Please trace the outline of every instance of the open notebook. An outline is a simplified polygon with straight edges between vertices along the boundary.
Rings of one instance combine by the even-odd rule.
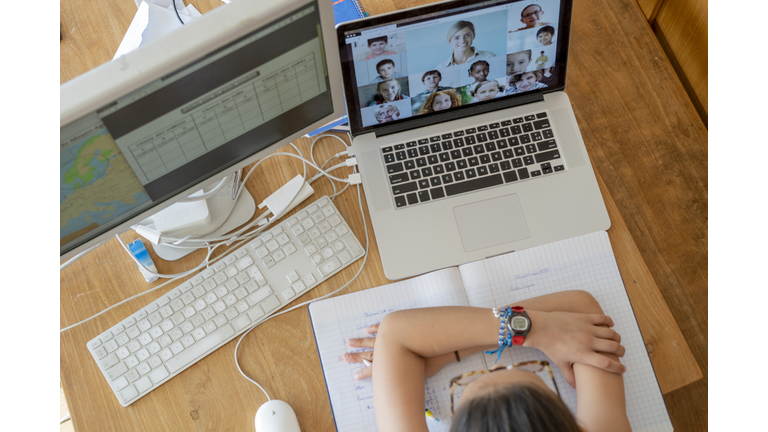
[[[337,431],[377,431],[371,379],[356,381],[352,377],[362,364],[343,362],[342,355],[351,350],[346,343],[349,338],[366,337],[365,327],[380,322],[382,316],[394,310],[432,306],[463,305],[491,308],[537,296],[570,289],[586,290],[593,294],[607,315],[611,317],[627,351],[621,362],[628,368],[624,376],[628,416],[633,431],[673,431],[666,407],[612,251],[607,233],[603,231],[438,271],[407,280],[313,303],[309,308]],[[477,353],[457,363],[451,363],[425,382],[426,406],[440,419],[440,423],[427,421],[430,431],[448,431],[451,421],[449,384],[451,378],[467,371],[488,368],[494,364],[497,356]],[[548,359],[542,352],[533,348],[513,347],[504,350],[500,362],[506,364],[528,360]],[[564,401],[575,414],[576,391],[568,385],[557,368],[553,365],[558,386]]]

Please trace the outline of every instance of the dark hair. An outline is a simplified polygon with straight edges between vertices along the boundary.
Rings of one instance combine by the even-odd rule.
[[[384,35],[384,36],[377,37],[369,39],[367,42],[369,47],[372,43],[373,43],[381,41],[386,42],[384,43],[388,42],[388,36]]]
[[[389,59],[386,59],[382,60],[376,64],[376,70],[378,73],[379,68],[384,65],[389,64],[391,64],[394,68],[395,66],[395,64],[393,60]]]
[[[545,52],[546,51],[541,51],[541,54],[544,54]]]
[[[555,31],[554,27],[548,25],[542,27],[538,30],[536,35],[537,37],[542,33],[549,33],[552,35],[556,34],[555,33]]]
[[[536,77],[536,81],[540,81],[543,77],[543,73],[539,70],[537,68],[537,70],[526,72],[522,72],[524,73],[514,75],[510,80],[510,83],[514,84],[520,81],[525,74],[532,73]]]
[[[473,63],[472,64],[468,70],[471,73],[475,66],[479,64],[484,63],[487,68],[490,68],[490,66],[488,62],[484,60],[479,60]]]
[[[442,76],[440,72],[437,70],[432,70],[425,72],[422,77],[422,83],[428,75],[436,75],[438,76],[440,80],[442,80]]]
[[[491,390],[473,397],[456,411],[449,432],[480,431],[524,432],[543,431],[581,432],[573,415],[563,402],[552,393],[529,385],[513,385]]]

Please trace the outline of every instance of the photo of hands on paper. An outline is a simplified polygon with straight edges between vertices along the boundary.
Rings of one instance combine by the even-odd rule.
[[[576,421],[590,431],[609,430],[617,431],[630,430],[625,407],[623,374],[626,370],[619,360],[625,352],[620,335],[613,330],[613,320],[602,313],[602,309],[592,295],[584,291],[565,291],[521,301],[509,306],[522,306],[527,314],[530,324],[523,346],[537,349],[560,371],[568,384],[575,389],[579,408],[574,417],[560,399],[556,383],[549,378],[545,368],[534,366],[541,363],[528,361],[526,367],[509,369],[507,364],[496,364],[491,369],[462,374],[460,379],[450,381],[455,400],[453,423],[466,426],[455,430],[485,430],[489,424],[504,421],[503,409],[514,403],[527,415],[511,420],[524,429],[536,426],[541,416],[558,423],[549,425],[560,430],[580,431]],[[351,349],[365,350],[343,354],[343,360],[352,363],[365,363],[366,367],[355,372],[354,380],[373,378],[374,401],[380,430],[413,430],[424,423],[424,380],[449,365],[481,351],[498,350],[499,320],[486,308],[451,306],[400,310],[385,315],[379,324],[364,328],[370,338],[351,338],[348,342]],[[472,413],[480,411],[488,418],[480,419]]]

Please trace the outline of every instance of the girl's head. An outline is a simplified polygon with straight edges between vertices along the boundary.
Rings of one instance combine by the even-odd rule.
[[[569,432],[580,432],[580,429],[570,411],[555,393],[550,390],[539,376],[531,372],[513,369],[484,375],[466,387],[462,394],[452,422],[450,432],[488,430],[523,431],[544,431],[553,430]]]
[[[396,106],[388,104],[384,104],[377,107],[375,115],[378,123],[383,123],[395,120],[401,114]]]
[[[461,104],[460,99],[453,90],[442,90],[441,91],[437,91],[429,95],[424,104],[422,110],[422,114],[427,113],[444,110],[453,107],[460,106]]]
[[[472,64],[468,71],[468,76],[475,79],[475,82],[481,82],[486,81],[489,73],[489,63],[484,60],[478,60]]]
[[[467,49],[471,47],[475,36],[475,27],[471,22],[462,20],[455,23],[450,26],[447,33],[447,42],[456,49]]]
[[[502,89],[498,82],[495,80],[490,80],[477,84],[474,89],[473,93],[479,101],[483,101],[492,99],[496,97]]]
[[[390,102],[401,99],[400,86],[396,80],[387,80],[378,83],[377,88],[377,94],[379,95],[383,102]]]
[[[537,81],[541,80],[542,76],[541,71],[537,70],[536,71],[528,72],[512,76],[509,82],[516,87],[520,92],[528,91],[533,89]]]

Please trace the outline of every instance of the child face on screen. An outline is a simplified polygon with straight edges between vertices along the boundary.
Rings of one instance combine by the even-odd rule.
[[[543,46],[546,46],[551,45],[553,35],[547,32],[541,32],[537,37],[538,42]]]
[[[391,79],[392,79],[394,72],[394,67],[392,64],[388,63],[383,65],[378,68],[378,72],[382,79],[386,80]]]
[[[439,76],[435,74],[430,74],[425,77],[423,82],[426,87],[431,91],[433,91],[437,89],[441,80]]]
[[[433,110],[436,111],[444,110],[450,108],[452,104],[450,96],[446,94],[442,94],[435,97],[433,101],[432,106]]]
[[[507,75],[510,76],[522,73],[526,71],[531,60],[527,52],[517,52],[519,53],[507,54]]]
[[[388,42],[381,41],[377,41],[370,44],[369,47],[375,55],[379,55],[385,50],[387,43]]]
[[[523,10],[521,16],[521,21],[526,27],[524,28],[532,28],[538,25],[543,17],[544,11],[537,5],[532,5]]]
[[[399,86],[396,81],[390,81],[380,85],[380,95],[386,102],[390,102],[394,101],[397,94],[399,90]]]
[[[475,82],[481,82],[486,81],[487,77],[489,73],[489,67],[484,63],[480,63],[473,66],[469,72],[469,76],[475,79]]]
[[[395,111],[392,107],[387,106],[376,113],[377,122],[382,123],[392,121],[394,120]]]
[[[518,90],[523,91],[527,91],[533,89],[536,82],[536,74],[528,72],[522,75],[519,81],[514,83]]]
[[[477,90],[476,98],[477,96],[478,101],[482,101],[489,100],[494,98],[498,95],[499,91],[499,84],[495,81],[489,81],[488,84],[485,84]]]

